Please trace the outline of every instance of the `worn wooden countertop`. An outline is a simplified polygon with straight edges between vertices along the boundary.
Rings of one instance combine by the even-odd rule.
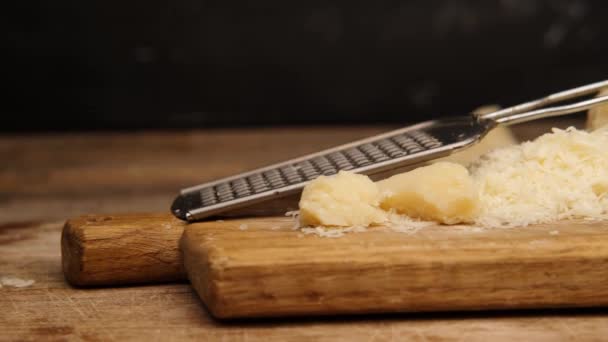
[[[224,323],[213,320],[188,284],[171,284],[114,288],[76,289],[66,284],[61,273],[59,240],[62,224],[66,218],[85,213],[110,213],[136,211],[165,211],[179,188],[376,133],[388,127],[320,127],[199,131],[166,133],[91,133],[0,136],[0,280],[4,285],[0,290],[0,340],[135,340],[158,341],[195,339],[199,340],[274,341],[336,340],[355,341],[416,340],[424,341],[463,340],[469,341],[555,340],[604,340],[608,334],[608,309],[389,315],[299,319],[243,321]],[[536,134],[538,126],[518,131],[524,136]]]

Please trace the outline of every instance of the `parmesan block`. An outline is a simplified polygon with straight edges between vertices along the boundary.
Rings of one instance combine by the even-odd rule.
[[[507,126],[498,126],[493,129],[478,143],[470,147],[464,149],[449,156],[437,160],[434,162],[452,162],[467,166],[479,158],[479,157],[496,149],[514,145],[517,144],[517,140],[511,131]]]
[[[438,159],[434,162],[440,162],[445,161],[457,163],[465,166],[469,165],[483,155],[493,150],[517,144],[518,142],[511,130],[508,126],[501,125],[494,128],[479,142],[472,146],[446,157]],[[475,109],[472,113],[473,115],[478,116],[494,112],[499,110],[501,106],[495,105],[487,105]]]
[[[586,127],[588,131],[593,131],[605,126],[608,126],[608,103],[604,103],[594,107],[589,110],[587,114],[587,123]],[[597,96],[604,96],[608,95],[608,89],[603,89]]]
[[[430,220],[448,224],[453,224],[473,221],[477,212],[478,198],[477,191],[467,169],[461,165],[447,162],[440,162],[427,166],[421,167],[411,171],[393,176],[377,183],[383,197],[379,205],[384,209],[392,211],[422,220]]]
[[[387,219],[387,214],[379,208],[380,193],[377,185],[366,176],[344,171],[340,171],[336,176],[320,176],[305,186],[299,204],[299,217],[301,226],[332,226],[336,227],[365,226],[384,223]]]

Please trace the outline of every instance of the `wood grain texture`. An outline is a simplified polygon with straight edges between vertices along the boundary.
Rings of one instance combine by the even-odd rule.
[[[83,289],[70,287],[62,273],[60,238],[65,219],[83,214],[155,211],[166,211],[178,188],[207,179],[226,175],[362,137],[388,128],[334,127],[169,132],[54,134],[30,136],[0,135],[0,199],[0,278],[7,276],[36,281],[31,286],[19,288],[4,285],[0,290],[0,341],[336,341],[604,341],[608,335],[608,308],[576,309],[429,314],[400,314],[365,316],[343,316],[306,319],[269,319],[249,321],[221,322],[212,319],[189,284],[167,284],[148,286]],[[533,125],[517,131],[520,137],[531,137],[547,129],[547,125]],[[244,145],[256,147],[242,153]],[[251,153],[253,149],[266,152]]]
[[[178,248],[178,241],[186,224],[168,214],[124,214],[122,215],[88,215],[68,220],[64,226],[61,239],[62,265],[65,277],[72,285],[83,286],[165,282],[185,280],[185,274],[180,252]]]
[[[202,223],[186,227],[181,243],[188,277],[211,312],[218,318],[296,315],[316,315],[356,313],[541,308],[601,306],[608,304],[608,223],[564,222],[518,228],[475,231],[465,226],[431,226],[410,234],[383,228],[371,228],[364,232],[347,234],[339,238],[325,238],[292,230],[293,222],[290,218],[264,218]]]
[[[5,222],[0,225],[0,276],[12,276],[36,282],[30,286],[22,288],[3,286],[0,290],[0,341],[192,341],[440,341],[603,341],[608,334],[608,309],[536,310],[532,311],[425,314],[402,314],[302,319],[269,319],[249,321],[220,322],[211,318],[200,300],[189,284],[167,284],[147,286],[84,289],[72,288],[65,282],[61,267],[60,236],[64,221],[24,222]]]

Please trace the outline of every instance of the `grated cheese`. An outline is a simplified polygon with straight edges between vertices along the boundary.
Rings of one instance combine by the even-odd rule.
[[[436,225],[436,222],[428,221],[422,221],[410,218],[406,216],[398,214],[394,210],[390,210],[387,214],[387,222],[381,227],[383,227],[396,232],[409,234],[413,234],[426,227]],[[341,237],[348,233],[358,233],[367,231],[369,227],[361,226],[356,226],[344,228],[345,227],[336,227],[320,226],[310,227],[302,226],[298,228],[306,235],[316,235],[320,237],[331,238],[336,238]]]
[[[367,231],[367,228],[363,226],[355,226],[346,228],[336,227],[330,227],[318,226],[316,227],[305,227],[301,228],[302,232],[307,235],[311,234],[319,236],[319,237],[336,238],[344,236],[345,233],[362,232]]]
[[[407,216],[396,213],[395,210],[390,210],[388,216],[388,222],[386,225],[386,227],[393,231],[403,233],[409,234],[413,234],[424,228],[430,226],[438,224],[432,221],[424,221],[413,219]]]
[[[557,129],[538,138],[534,141],[493,151],[483,157],[472,166],[472,175],[478,187],[480,208],[476,223],[488,227],[503,227],[524,226],[535,223],[542,223],[564,219],[582,218],[603,219],[608,218],[608,130],[601,130],[590,133],[571,128],[565,130]]]

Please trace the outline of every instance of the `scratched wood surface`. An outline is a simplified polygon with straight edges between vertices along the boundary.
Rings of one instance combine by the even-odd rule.
[[[268,317],[403,312],[429,312],[467,310],[593,307],[608,306],[608,224],[604,222],[566,221],[508,229],[491,229],[472,232],[472,227],[433,225],[409,234],[382,227],[369,228],[366,232],[348,233],[339,238],[325,238],[293,230],[293,219],[286,217],[262,217],[197,223],[186,226],[180,242],[184,265],[189,280],[214,317],[223,318]]]
[[[177,188],[322,148],[381,131],[387,128],[363,128],[326,127],[299,129],[194,131],[187,133],[94,133],[0,137],[0,220],[0,299],[0,341],[79,340],[91,341],[134,340],[160,341],[183,340],[266,341],[378,341],[395,340],[442,341],[457,340],[478,341],[547,340],[603,340],[608,334],[608,310],[603,309],[396,315],[220,322],[213,320],[188,284],[182,283],[114,288],[78,289],[70,287],[62,277],[60,253],[60,233],[65,219],[82,214],[166,210]],[[521,137],[538,133],[538,127],[521,131]]]

